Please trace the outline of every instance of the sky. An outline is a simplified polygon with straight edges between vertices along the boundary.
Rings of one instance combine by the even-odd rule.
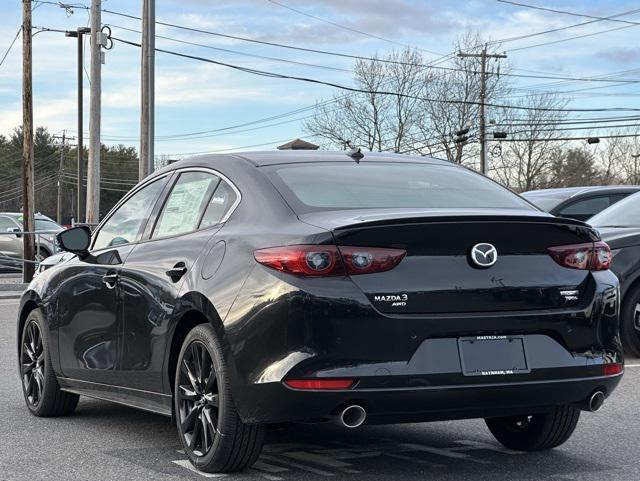
[[[585,22],[590,19],[532,9],[492,0],[451,1],[437,0],[232,0],[156,0],[157,20],[204,30],[315,49],[321,49],[361,56],[383,55],[407,45],[420,50],[427,63],[451,52],[455,39],[472,30],[493,41]],[[289,80],[260,77],[226,67],[158,53],[156,59],[156,154],[174,157],[203,152],[270,149],[296,137],[311,139],[303,130],[303,119],[309,111],[268,122],[242,127],[235,126],[308,107],[321,100],[331,98],[334,88]],[[502,44],[514,73],[535,75],[596,76],[635,69],[621,78],[640,79],[640,27],[613,21],[602,21],[562,31]],[[350,85],[354,60],[268,46],[158,25],[156,35],[219,48],[332,67],[328,69],[263,59],[157,38],[156,47],[256,69]],[[34,72],[34,124],[47,127],[51,133],[76,135],[76,41],[58,32],[41,32],[33,38]],[[102,141],[107,144],[123,144],[138,147],[140,108],[140,49],[117,41],[107,53],[102,72]],[[21,42],[19,38],[0,68],[0,134],[7,134],[21,122]],[[574,95],[572,107],[640,107],[639,84],[611,85]],[[79,6],[69,11],[47,3],[34,1],[33,26],[69,30],[88,25],[87,0],[72,3]],[[562,1],[521,0],[528,4],[603,17],[640,8],[638,2],[619,0]],[[21,25],[21,0],[0,0],[0,60]],[[113,36],[139,43],[140,20],[104,12],[101,20],[112,27]],[[103,0],[103,9],[140,17],[141,0]],[[618,30],[559,43],[520,49],[524,47],[617,28]],[[518,79],[514,84],[520,87],[549,84],[550,80]],[[89,79],[85,76],[85,136],[88,130]],[[587,83],[565,82],[556,88],[568,90],[595,86]],[[181,139],[168,139],[164,136],[214,131]],[[640,23],[640,12],[618,18]],[[88,67],[89,46],[86,42],[86,71]]]

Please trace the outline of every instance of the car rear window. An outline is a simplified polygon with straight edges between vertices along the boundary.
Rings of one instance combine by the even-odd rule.
[[[299,213],[326,210],[373,208],[483,208],[534,209],[528,203],[507,189],[481,175],[460,167],[428,164],[392,163],[319,163],[280,165],[269,167],[269,177],[295,211]]]

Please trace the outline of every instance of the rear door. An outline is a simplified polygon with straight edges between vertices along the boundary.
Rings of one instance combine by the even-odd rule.
[[[171,334],[169,322],[174,314],[181,290],[191,289],[193,286],[183,286],[199,256],[211,238],[219,228],[226,212],[235,202],[238,197],[228,182],[215,172],[207,169],[181,171],[163,204],[159,206],[153,214],[145,235],[145,241],[140,243],[127,258],[120,276],[124,323],[124,335],[122,355],[122,374],[126,384],[141,389],[157,392],[163,391],[166,347]]]

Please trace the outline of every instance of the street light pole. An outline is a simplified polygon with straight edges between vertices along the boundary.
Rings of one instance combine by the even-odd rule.
[[[75,222],[82,222],[84,217],[84,202],[83,173],[84,169],[83,134],[83,42],[84,40],[83,35],[91,32],[91,29],[87,27],[80,27],[75,31],[65,31],[67,37],[77,38],[77,70],[76,74],[77,80],[77,169],[76,203]]]

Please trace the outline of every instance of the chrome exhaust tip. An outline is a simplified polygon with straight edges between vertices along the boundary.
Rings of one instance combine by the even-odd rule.
[[[340,412],[338,417],[339,423],[343,426],[351,429],[360,427],[364,423],[366,419],[366,411],[362,406],[358,405],[351,405],[346,407]]]
[[[588,407],[591,412],[595,412],[599,410],[604,404],[605,396],[602,391],[596,391],[590,396]]]

